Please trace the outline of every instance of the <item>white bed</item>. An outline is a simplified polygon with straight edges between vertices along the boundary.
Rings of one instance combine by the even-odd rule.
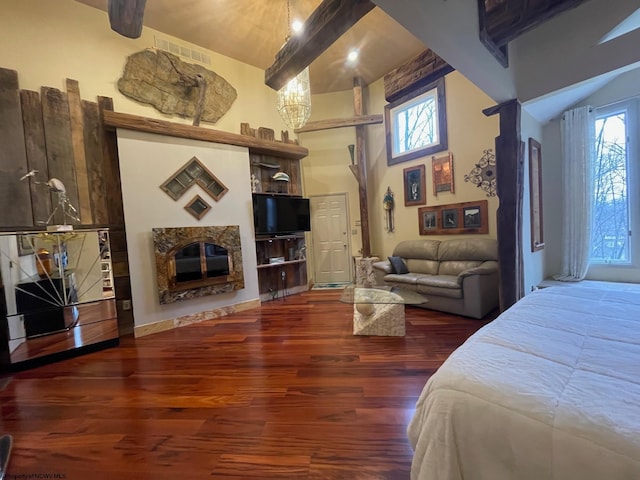
[[[533,292],[479,331],[453,353],[427,383],[418,401],[416,411],[408,429],[409,439],[415,451],[411,474],[413,480],[445,480],[640,479],[640,286],[624,284],[614,289],[582,287],[554,287]]]

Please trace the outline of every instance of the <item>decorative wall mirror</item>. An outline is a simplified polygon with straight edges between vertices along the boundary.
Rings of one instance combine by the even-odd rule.
[[[117,339],[118,334],[108,229],[92,229],[61,232],[24,232],[0,233],[0,320],[4,323],[0,337],[0,352],[3,369],[21,363],[98,343]]]

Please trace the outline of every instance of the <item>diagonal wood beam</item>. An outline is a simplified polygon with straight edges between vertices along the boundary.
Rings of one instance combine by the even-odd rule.
[[[108,14],[111,28],[116,32],[128,38],[139,38],[141,34],[143,26],[143,19],[146,2],[146,0],[108,0]]]
[[[384,122],[383,117],[380,113],[375,115],[360,115],[349,118],[320,120],[315,122],[310,122],[301,128],[295,129],[295,133],[300,133],[318,131],[347,127],[351,127],[363,125],[380,124]]]
[[[274,62],[265,72],[265,84],[276,90],[280,89],[292,78],[309,65],[344,33],[376,6],[369,0],[324,0],[308,18],[303,27],[304,35],[290,38],[277,54]]]

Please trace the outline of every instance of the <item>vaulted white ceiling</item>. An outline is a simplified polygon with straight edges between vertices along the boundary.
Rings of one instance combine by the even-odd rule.
[[[543,122],[590,95],[619,75],[638,66],[640,61],[640,31],[626,27],[628,31],[604,43],[600,40],[640,9],[640,0],[590,0],[574,9],[565,12],[519,37],[509,44],[510,67],[505,69],[494,59],[479,41],[477,2],[458,0],[408,0],[401,2],[393,0],[372,0],[490,96],[497,102],[517,98],[527,107],[532,106],[530,113]]]

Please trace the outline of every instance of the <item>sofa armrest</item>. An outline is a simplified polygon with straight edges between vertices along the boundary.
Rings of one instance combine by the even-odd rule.
[[[476,267],[465,270],[459,273],[457,279],[458,283],[462,284],[464,278],[474,275],[489,275],[498,272],[498,262],[491,260],[484,262],[480,265]]]
[[[388,274],[392,273],[392,268],[391,263],[387,260],[383,261],[381,261],[373,263],[372,265],[374,269],[380,270],[382,271],[386,274]]]
[[[372,265],[374,273],[376,285],[384,285],[384,277],[388,274],[392,273],[392,268],[390,262],[387,260],[373,263]]]

